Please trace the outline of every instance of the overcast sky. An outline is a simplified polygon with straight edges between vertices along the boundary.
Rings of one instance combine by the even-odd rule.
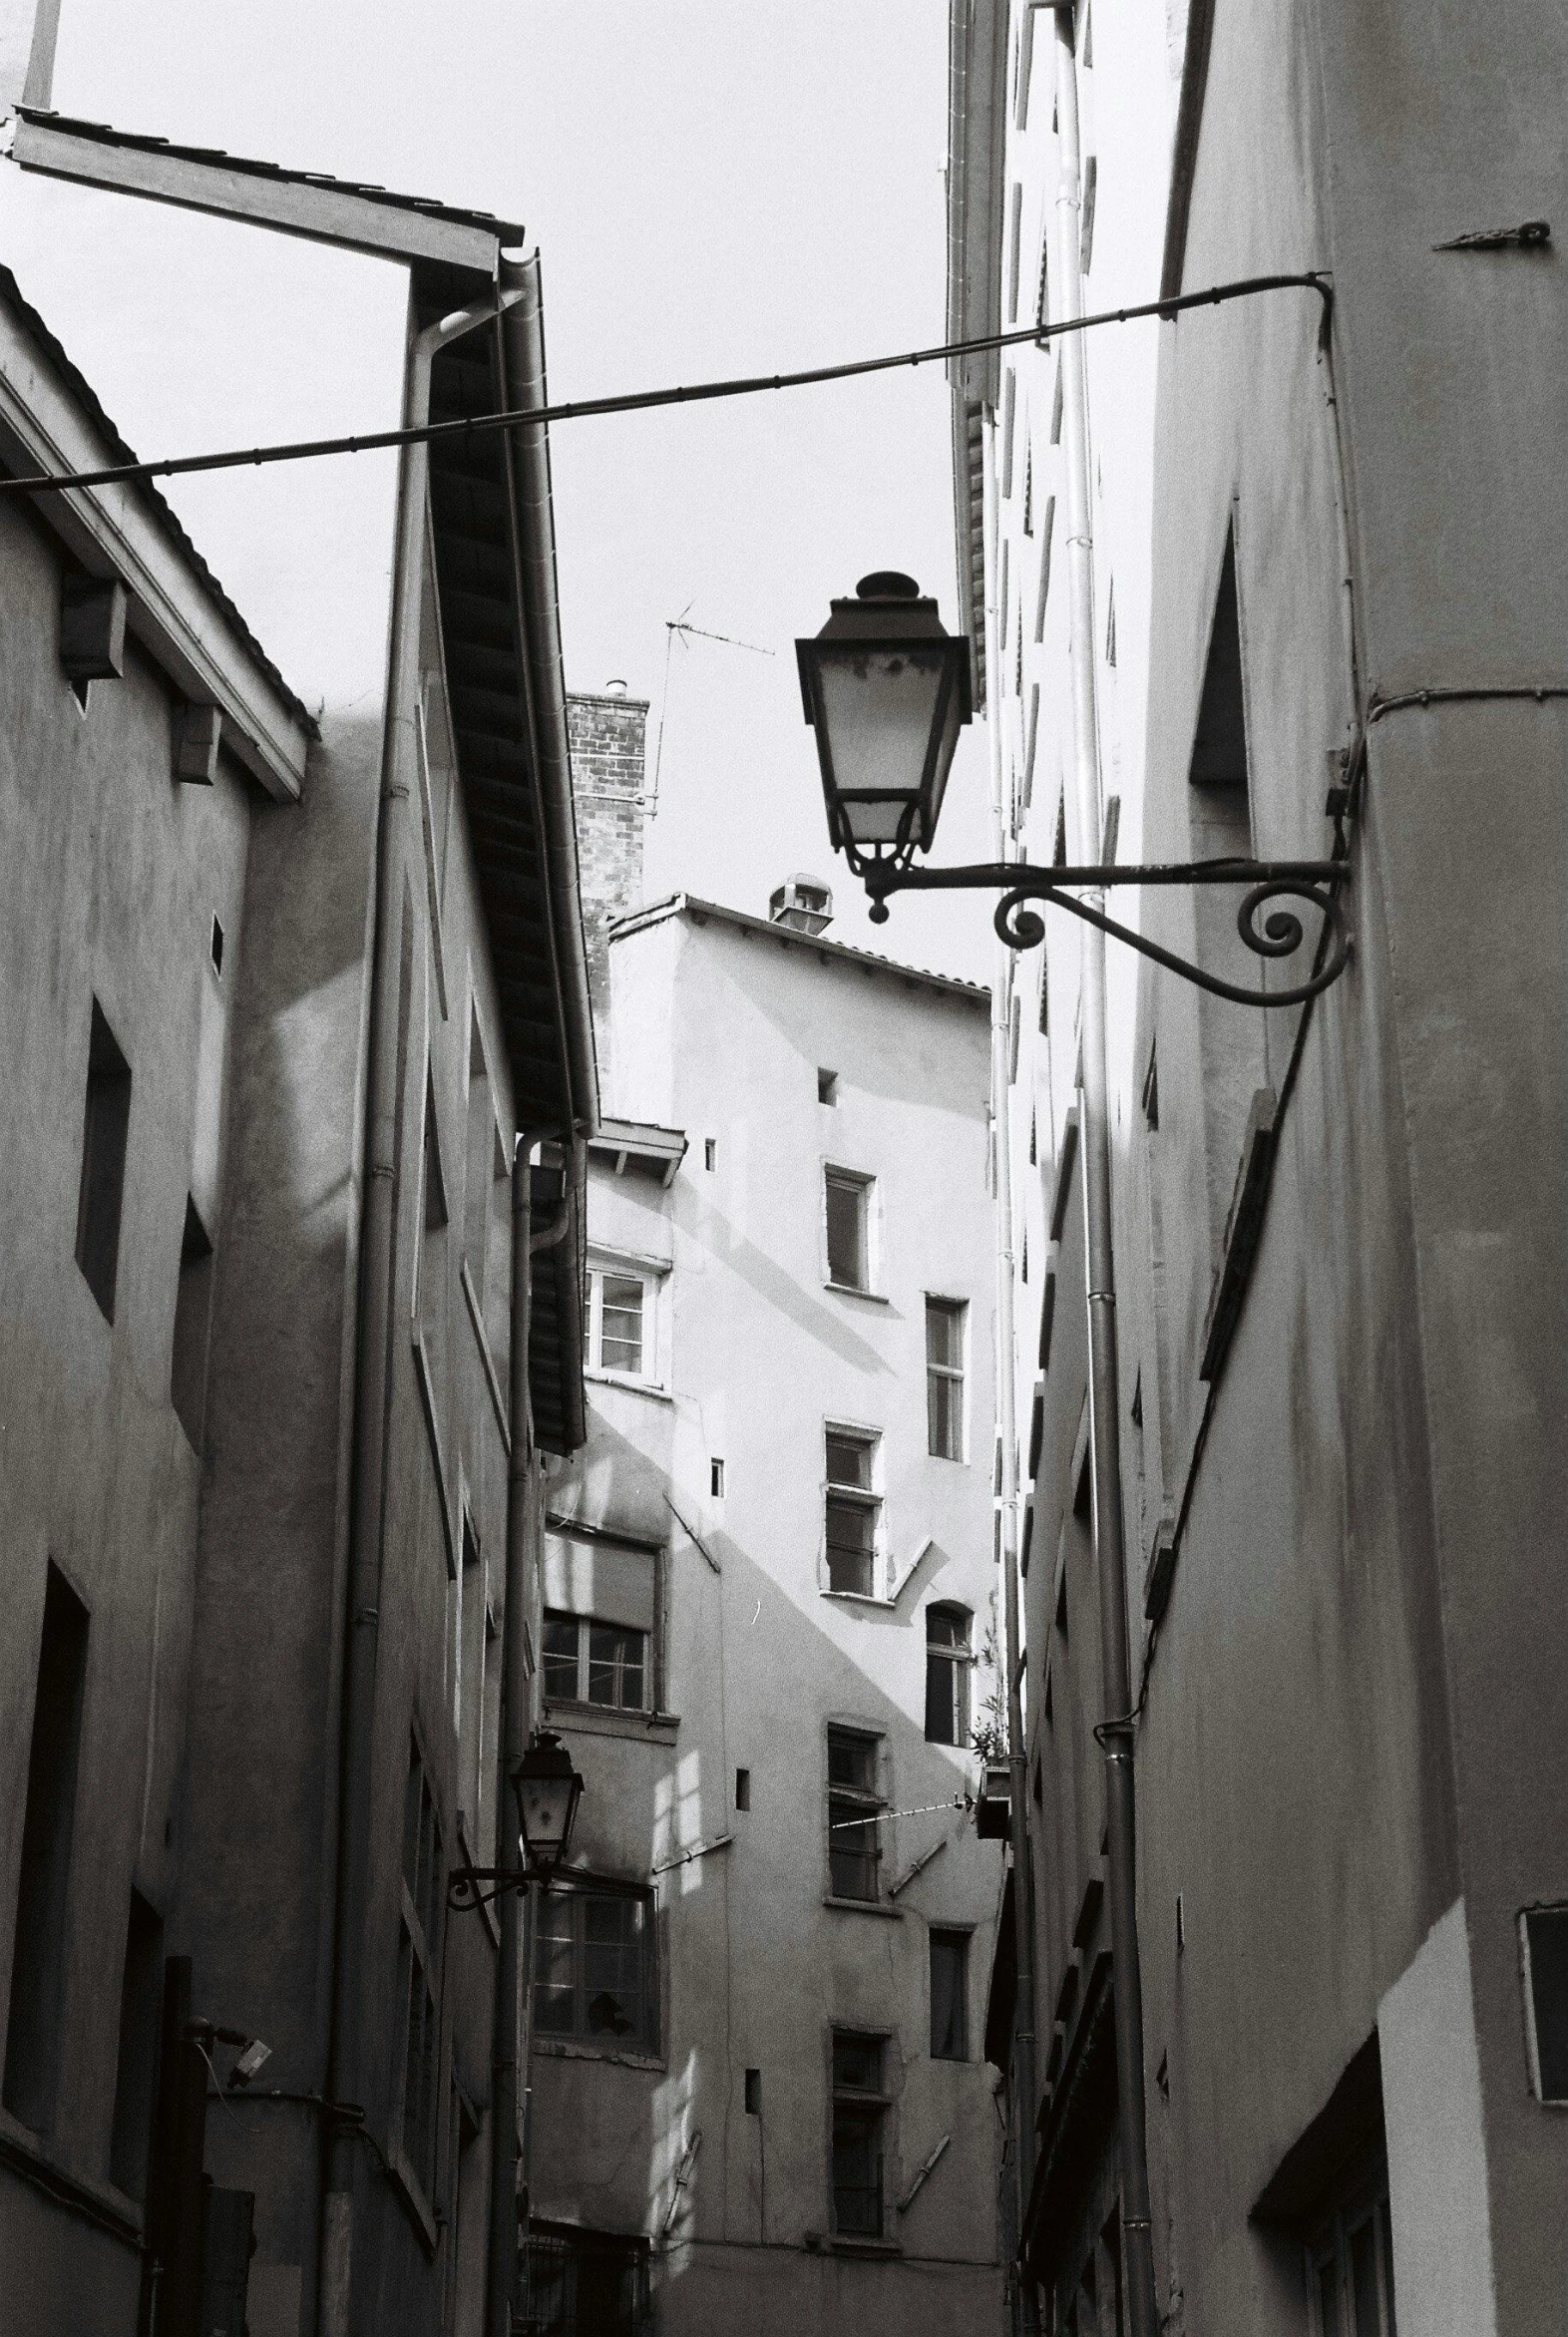
[[[161,1],[63,0],[54,103],[62,112],[486,207],[523,221],[543,252],[551,391],[558,398],[811,364],[941,340],[945,319],[946,0],[425,0]],[[552,434],[568,685],[591,690],[621,676],[664,726],[660,804],[647,855],[649,896],[682,886],[754,910],[797,867],[831,877],[842,938],[984,979],[989,922],[977,902],[902,904],[877,936],[830,855],[791,647],[868,569],[906,567],[957,623],[946,381],[938,369],[718,406],[563,425]],[[395,422],[403,293],[400,269],[98,193],[52,185],[0,171],[0,250],[138,451],[148,455]],[[383,656],[391,459],[357,457],[169,488],[201,549],[301,695],[341,702],[375,688]],[[964,740],[939,857],[987,856],[984,743],[978,726]],[[666,618],[766,647],[768,656],[696,640],[667,656]]]

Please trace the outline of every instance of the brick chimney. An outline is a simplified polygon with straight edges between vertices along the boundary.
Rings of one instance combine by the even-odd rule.
[[[646,701],[629,697],[624,681],[611,680],[600,693],[569,693],[567,703],[582,894],[591,999],[602,1040],[609,1008],[606,928],[615,918],[642,904]]]

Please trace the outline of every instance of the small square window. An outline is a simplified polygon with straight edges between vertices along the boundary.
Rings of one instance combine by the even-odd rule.
[[[710,1137],[704,1140],[704,1167],[706,1171],[711,1172],[716,1168],[716,1140]]]
[[[744,2110],[747,2115],[760,2116],[762,2107],[761,2072],[755,2068],[747,2068],[744,2073]]]
[[[751,1773],[749,1768],[741,1767],[735,1770],[734,1808],[739,1812],[749,1812],[751,1805]]]
[[[657,2050],[657,2013],[651,1892],[581,1888],[549,1890],[540,1909],[534,1965],[535,2032],[542,2037],[574,2040],[611,2050]]]
[[[817,1074],[818,1102],[827,1106],[836,1106],[838,1101],[838,1074],[833,1070],[819,1067]]]
[[[710,1460],[710,1496],[716,1499],[723,1498],[725,1491],[725,1464],[722,1457],[714,1456]]]

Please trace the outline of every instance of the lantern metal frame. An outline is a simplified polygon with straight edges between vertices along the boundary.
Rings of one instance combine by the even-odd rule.
[[[566,1855],[585,1786],[583,1779],[568,1756],[572,1780],[568,1811],[560,1845],[549,1858],[533,1852],[522,1826],[522,1802],[520,1780],[530,1755],[552,1747],[567,1753],[557,1733],[537,1730],[509,1781],[518,1804],[520,1836],[526,1853],[521,1867],[482,1867],[467,1863],[453,1868],[448,1878],[447,1905],[453,1911],[490,1904],[506,1892],[524,1892],[535,1884],[549,1885]]]
[[[972,713],[968,638],[925,628],[931,646],[947,643],[953,664],[935,707],[920,786],[912,792],[891,840],[860,844],[852,832],[845,804],[862,799],[838,779],[811,658],[818,641],[844,646],[852,636],[845,612],[857,610],[856,601],[835,601],[829,624],[818,637],[796,641],[807,720],[816,734],[831,842],[866,888],[875,925],[888,922],[890,897],[902,892],[997,892],[992,925],[1002,944],[1018,953],[1041,946],[1046,922],[1029,902],[1051,903],[1212,995],[1273,1010],[1301,1004],[1333,986],[1351,961],[1355,946],[1346,925],[1342,896],[1351,879],[1345,822],[1353,808],[1360,758],[1353,760],[1346,784],[1331,787],[1325,810],[1335,829],[1332,856],[1321,860],[1260,860],[1241,856],[1162,864],[1041,866],[1022,861],[932,868],[915,866],[915,853],[931,848],[937,817],[921,817],[955,686],[962,690],[961,727]],[[1242,888],[1236,919],[1240,940],[1267,963],[1292,958],[1309,940],[1301,905],[1319,916],[1311,974],[1287,986],[1254,988],[1224,978],[1104,913],[1105,891],[1124,888]],[[878,585],[895,588],[881,608],[934,608],[906,579],[878,576],[862,583],[860,606],[878,608]]]

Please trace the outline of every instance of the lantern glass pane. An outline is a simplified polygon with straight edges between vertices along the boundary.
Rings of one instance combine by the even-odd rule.
[[[821,721],[825,724],[834,778],[852,834],[862,843],[893,841],[906,806],[920,797],[946,665],[943,645],[924,647],[898,643],[884,647],[820,645],[817,650]]]

